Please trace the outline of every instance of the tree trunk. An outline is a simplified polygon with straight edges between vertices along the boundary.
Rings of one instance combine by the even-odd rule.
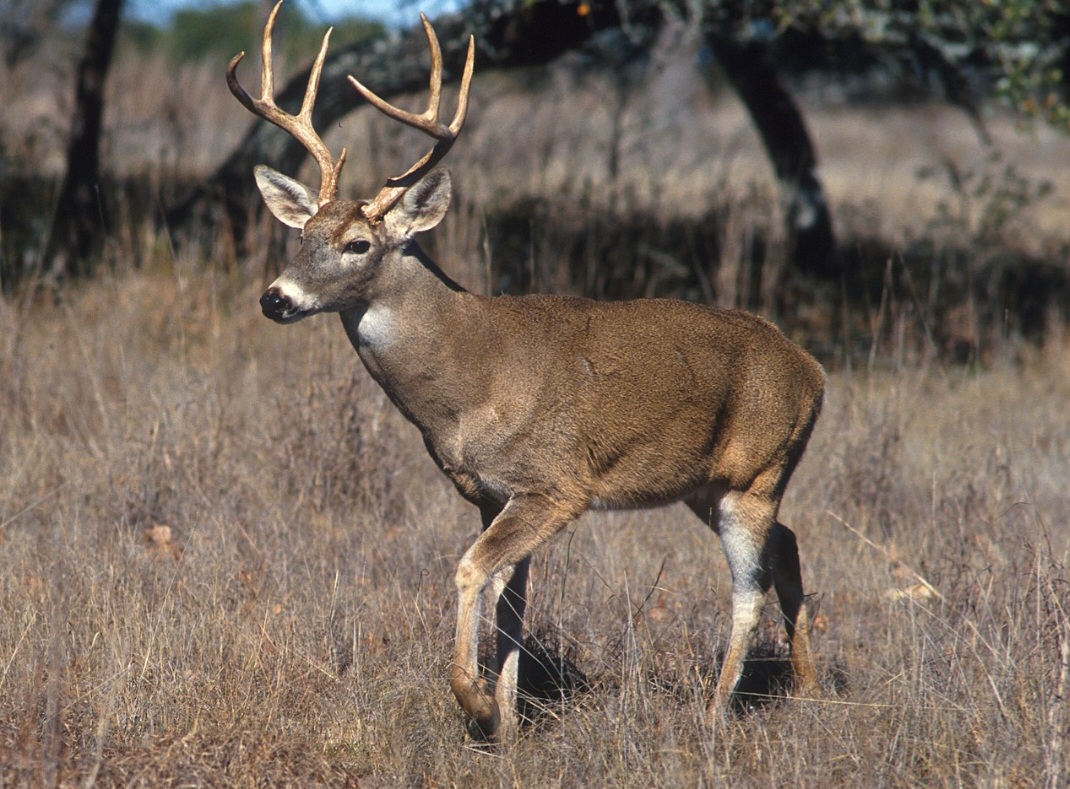
[[[822,185],[817,177],[814,148],[798,108],[782,86],[761,45],[742,44],[712,31],[706,38],[757,126],[788,202],[788,220],[796,266],[815,273],[832,274],[837,270],[832,224]],[[469,12],[441,17],[434,23],[442,46],[445,82],[460,77],[468,31],[476,31],[478,68],[540,65],[582,45],[599,33],[625,24],[614,3],[538,0],[503,10],[501,2],[477,2]],[[253,120],[242,142],[208,179],[166,215],[169,229],[180,237],[214,238],[221,226],[231,230],[239,257],[245,254],[249,219],[261,210],[251,174],[253,166],[263,163],[288,174],[297,171],[307,153],[300,143],[267,122]],[[363,102],[344,77],[357,73],[385,99],[426,88],[426,45],[421,28],[413,28],[399,36],[359,42],[328,54],[312,121],[317,129],[327,128]],[[656,4],[631,3],[627,23],[633,29],[658,27],[663,19]],[[293,77],[277,96],[278,105],[295,110],[303,96],[309,73],[307,68]],[[255,69],[244,64],[246,79],[256,79]]]
[[[78,276],[88,272],[94,259],[102,251],[108,220],[99,187],[99,148],[105,83],[113,52],[120,18],[122,0],[97,0],[83,55],[77,69],[75,103],[68,148],[66,174],[61,187],[46,255],[56,276]]]
[[[793,249],[790,258],[797,267],[805,271],[827,276],[837,274],[838,268],[831,216],[821,182],[818,178],[816,153],[801,113],[793,99],[782,85],[762,42],[740,42],[716,31],[708,31],[706,39],[716,59],[751,116],[773,165],[775,174],[787,204],[787,223]]]

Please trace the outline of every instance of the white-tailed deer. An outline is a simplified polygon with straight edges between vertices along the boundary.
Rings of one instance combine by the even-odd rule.
[[[282,223],[300,229],[301,246],[295,258],[259,300],[265,316],[284,324],[321,312],[336,312],[365,367],[406,417],[420,429],[430,455],[464,498],[479,508],[484,530],[461,559],[456,575],[458,618],[450,685],[479,736],[507,738],[515,734],[517,673],[530,555],[589,508],[644,508],[682,501],[720,536],[732,575],[732,626],[729,644],[710,709],[713,716],[726,710],[769,588],[774,587],[784,615],[797,689],[809,692],[816,683],[795,535],[776,519],[782,495],[819,415],[825,374],[814,359],[760,317],[670,299],[607,303],[561,296],[485,297],[464,291],[423,254],[412,236],[436,226],[447,211],[451,190],[449,172],[432,169],[451,147],[465,119],[474,57],[474,41],[470,41],[456,114],[448,126],[438,120],[443,61],[433,29],[423,18],[432,59],[429,107],[418,115],[390,106],[350,76],[356,91],[385,114],[436,139],[433,149],[403,175],[391,179],[372,201],[337,200],[337,181],[345,150],[336,161],[312,127],[311,114],[330,31],[325,36],[298,116],[286,114],[274,104],[270,43],[278,5],[263,30],[262,98],[252,99],[236,81],[237,55],[226,69],[229,88],[246,108],[298,138],[318,161],[322,179],[319,194],[264,165],[254,175],[268,207]],[[477,654],[482,593],[491,584],[497,593],[497,679],[492,686],[480,677]]]

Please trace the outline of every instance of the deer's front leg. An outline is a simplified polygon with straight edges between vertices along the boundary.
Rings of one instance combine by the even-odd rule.
[[[496,598],[497,658],[498,677],[495,689],[495,696],[501,717],[498,739],[509,740],[515,738],[519,723],[517,713],[517,693],[520,652],[523,642],[523,619],[526,606],[526,589],[530,560],[530,556],[517,563],[511,575]]]
[[[455,653],[450,678],[452,691],[473,722],[472,733],[489,740],[498,736],[502,720],[502,709],[478,676],[478,645],[482,591],[500,569],[523,563],[518,574],[526,580],[526,560],[532,552],[568,523],[582,510],[546,496],[529,494],[513,497],[464,555],[457,570],[458,610]],[[510,734],[515,730],[515,679],[510,690],[507,678],[501,701],[514,705],[503,712],[510,719],[506,727]],[[503,650],[506,665],[499,667],[515,673],[517,653]],[[519,632],[519,615],[507,616],[510,639]]]

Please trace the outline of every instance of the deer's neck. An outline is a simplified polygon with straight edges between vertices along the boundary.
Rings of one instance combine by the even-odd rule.
[[[405,254],[391,262],[391,270],[382,277],[365,305],[340,313],[348,336],[369,372],[404,414],[427,435],[448,432],[448,425],[459,420],[462,409],[480,400],[478,393],[485,390],[486,366],[478,362],[480,350],[486,346],[486,325],[481,319],[481,298],[466,291],[450,279],[414,245]]]

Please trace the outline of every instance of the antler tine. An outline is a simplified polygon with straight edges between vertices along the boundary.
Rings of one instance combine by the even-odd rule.
[[[470,36],[455,115],[448,127],[439,120],[443,67],[441,51],[437,37],[427,17],[421,13],[421,19],[428,42],[431,56],[431,71],[427,110],[419,114],[406,111],[385,101],[352,76],[348,80],[363,97],[385,115],[404,124],[423,131],[439,142],[402,175],[388,179],[386,185],[373,200],[364,206],[363,211],[366,217],[373,221],[380,219],[396,203],[409,187],[436,165],[449,151],[463,126],[467,111],[471,82],[474,69],[475,46],[474,37]]]
[[[227,84],[232,93],[246,109],[256,116],[271,122],[291,135],[307,149],[319,166],[321,173],[321,185],[318,203],[322,205],[337,198],[339,175],[346,158],[346,151],[343,147],[337,162],[312,126],[312,112],[318,90],[322,69],[328,47],[331,29],[327,30],[312,68],[300,111],[296,116],[287,113],[279,108],[274,101],[274,83],[272,59],[272,39],[273,29],[283,0],[279,0],[272,10],[265,25],[262,44],[261,98],[257,99],[250,96],[239,83],[236,74],[237,65],[244,57],[244,51],[237,54],[229,63],[226,70]]]

